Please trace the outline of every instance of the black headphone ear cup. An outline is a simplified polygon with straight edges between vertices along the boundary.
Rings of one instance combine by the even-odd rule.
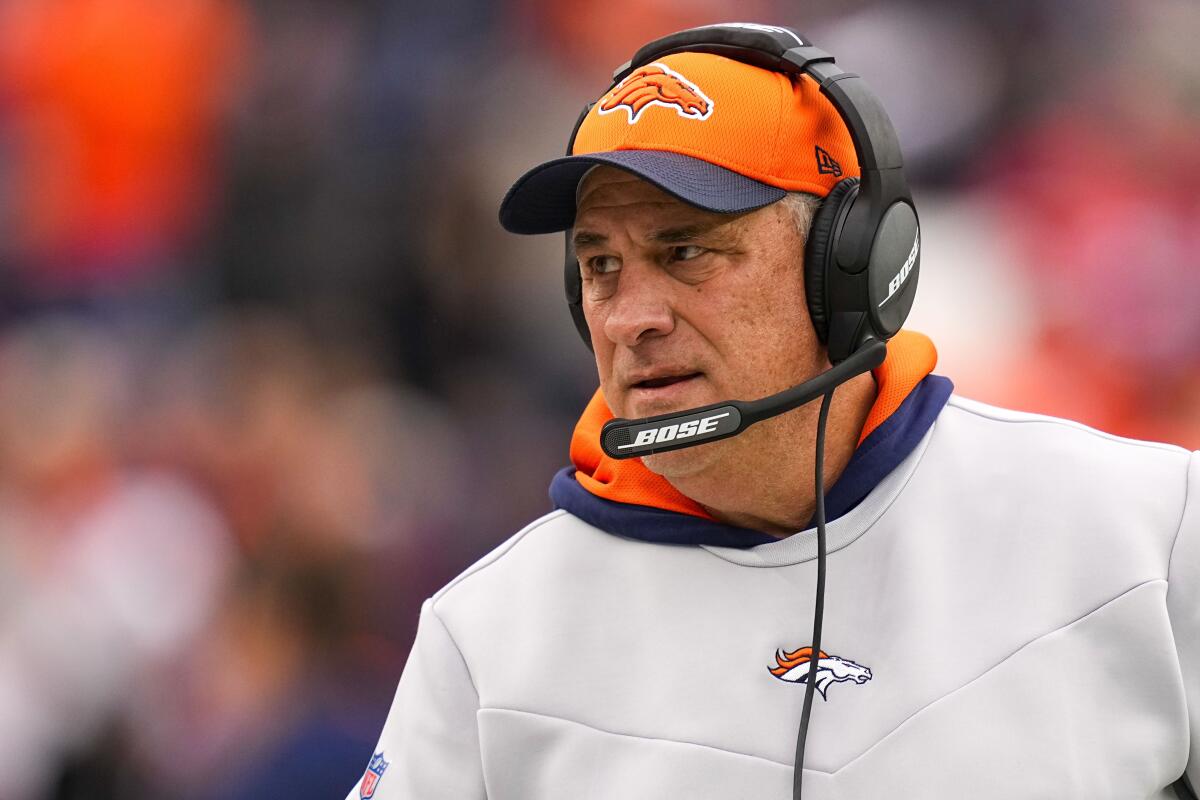
[[[828,341],[830,314],[827,295],[829,258],[833,250],[835,229],[839,220],[844,218],[843,208],[854,202],[860,182],[858,178],[847,178],[838,182],[824,199],[814,215],[807,240],[804,266],[806,298],[810,316],[819,339],[823,344]]]
[[[584,343],[590,351],[594,350],[590,335],[590,331],[582,308],[581,303],[570,303],[569,308],[575,327]]]
[[[571,230],[567,229],[565,237],[564,281],[565,292],[569,311],[576,329],[584,343],[589,350],[593,349],[590,333],[582,307],[582,282],[579,270],[579,265],[571,241]]]

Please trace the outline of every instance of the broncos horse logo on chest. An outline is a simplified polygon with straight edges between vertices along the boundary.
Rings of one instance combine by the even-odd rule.
[[[714,103],[693,82],[661,63],[656,62],[640,68],[628,76],[601,101],[598,114],[609,114],[623,108],[629,115],[629,124],[634,124],[648,107],[656,105],[674,109],[679,116],[703,121],[711,115]]]
[[[872,679],[872,671],[867,667],[837,656],[832,656],[823,651],[818,651],[816,682],[815,688],[826,701],[828,686],[838,682],[852,682],[856,684],[862,684]],[[812,647],[805,647],[788,653],[777,649],[775,656],[777,666],[768,668],[772,675],[783,681],[793,683],[807,683],[812,657]]]

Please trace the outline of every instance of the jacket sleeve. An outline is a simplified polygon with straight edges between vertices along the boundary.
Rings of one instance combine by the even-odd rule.
[[[351,790],[346,800],[359,800],[364,796],[377,800],[473,800],[486,798],[482,772],[477,724],[478,696],[461,652],[433,607],[433,600],[427,600],[422,607],[417,634],[379,741],[364,778],[375,787],[372,795],[362,791],[362,782]],[[369,777],[374,766],[377,778]]]
[[[1185,775],[1194,790],[1200,793],[1200,451],[1193,453],[1189,462],[1186,499],[1171,557],[1168,573],[1167,606],[1178,654],[1185,692],[1190,732],[1190,749]]]

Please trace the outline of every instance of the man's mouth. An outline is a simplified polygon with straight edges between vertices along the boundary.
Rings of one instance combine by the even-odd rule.
[[[647,389],[656,389],[672,385],[693,379],[701,374],[697,372],[680,375],[666,376],[652,378],[643,380],[632,384],[632,388]]]

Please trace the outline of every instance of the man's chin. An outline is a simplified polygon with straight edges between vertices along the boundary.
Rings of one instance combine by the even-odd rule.
[[[719,441],[640,457],[644,464],[650,471],[670,481],[692,477],[710,468],[715,463],[723,443]]]

